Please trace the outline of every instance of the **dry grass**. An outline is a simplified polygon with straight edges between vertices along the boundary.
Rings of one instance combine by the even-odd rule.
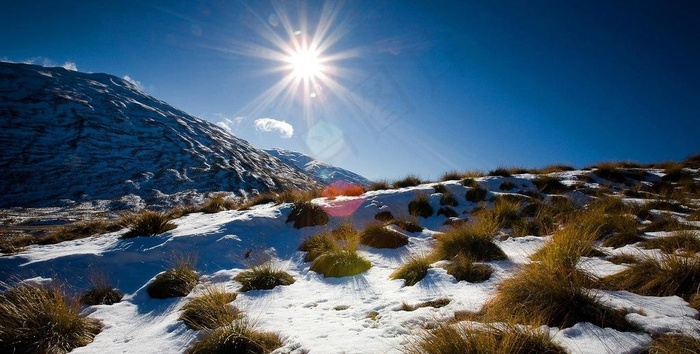
[[[170,222],[170,218],[166,214],[147,210],[143,210],[143,211],[129,218],[126,222],[130,230],[121,237],[125,238],[129,238],[141,236],[152,236],[160,234],[176,228],[178,226]]]
[[[88,291],[82,294],[79,300],[82,304],[89,305],[111,305],[120,302],[123,297],[123,293],[122,293],[110,284],[106,276],[102,275],[95,275],[90,278],[91,287]]]
[[[66,353],[75,348],[84,346],[92,342],[94,337],[100,332],[102,325],[96,320],[79,316],[79,306],[77,302],[68,300],[60,289],[41,285],[20,284],[0,294],[0,351],[7,353]]]
[[[195,330],[214,329],[232,324],[232,322],[240,317],[240,312],[229,304],[236,299],[236,293],[227,292],[221,287],[207,287],[202,294],[194,298],[185,304],[181,309],[182,312],[179,318],[187,327]]]
[[[407,232],[413,233],[420,232],[424,229],[416,219],[412,219],[397,218],[389,222],[395,225]]]
[[[476,261],[486,261],[503,259],[507,258],[505,254],[493,241],[498,227],[492,220],[476,217],[474,222],[451,230],[444,234],[438,236],[436,244],[433,252],[436,259],[441,259],[450,260],[454,257],[461,254],[470,258]]]
[[[409,241],[408,237],[398,232],[389,229],[380,223],[370,223],[360,232],[360,243],[367,246],[375,248],[386,248],[395,249],[407,245]]]
[[[495,224],[499,228],[511,228],[515,222],[520,221],[520,211],[522,208],[522,204],[518,201],[502,197],[497,199],[492,209],[484,209],[475,214],[475,216],[485,219],[490,220],[489,222]]]
[[[596,199],[589,204],[587,208],[590,210],[595,211],[602,213],[613,214],[617,215],[624,214],[629,214],[632,212],[632,208],[626,205],[622,199],[618,197],[612,196],[604,196]]]
[[[452,193],[448,191],[443,191],[440,200],[440,205],[443,206],[449,206],[453,207],[458,205],[459,203],[458,202]]]
[[[191,290],[195,287],[199,279],[199,277],[194,270],[192,261],[185,259],[177,260],[174,267],[159,274],[155,278],[147,288],[147,291],[150,296],[157,299],[161,299],[173,297],[183,297],[189,294]]]
[[[700,210],[697,210],[695,211],[689,215],[688,214],[687,220],[690,221],[700,221]]]
[[[565,185],[560,182],[559,178],[548,176],[538,176],[532,181],[541,193],[552,194],[562,194],[567,192],[571,190],[571,188]]]
[[[410,202],[408,206],[408,211],[411,216],[427,218],[433,215],[434,211],[430,203],[428,196],[421,194],[417,196],[416,195],[415,199]]]
[[[335,249],[357,249],[360,242],[360,233],[352,227],[351,223],[344,223],[331,230],[319,232],[304,240],[299,247],[299,250],[307,253],[304,260],[306,262],[312,262],[322,254]]]
[[[421,256],[410,257],[408,261],[396,269],[390,276],[391,279],[405,279],[405,286],[413,286],[425,277],[433,261],[430,256],[423,255]]]
[[[616,264],[634,264],[638,262],[639,261],[637,257],[629,254],[618,254],[620,255],[615,255],[608,257],[607,258],[608,261],[613,263]]]
[[[307,252],[305,257],[305,261],[311,261],[310,270],[323,274],[326,277],[339,277],[356,275],[365,271],[371,267],[371,263],[357,253],[357,248],[360,242],[360,233],[355,230],[349,223],[345,223],[332,230],[318,233],[304,240],[298,250]]]
[[[419,340],[410,342],[402,351],[407,354],[437,354],[472,353],[545,354],[560,354],[567,353],[563,348],[553,342],[548,332],[534,328],[511,324],[490,325],[475,327],[458,324],[438,323],[435,329],[423,331]]]
[[[343,183],[338,182],[330,185],[325,186],[322,191],[321,196],[327,198],[331,199],[340,196],[359,196],[365,193],[365,190],[362,186],[353,184],[347,182]]]
[[[652,341],[647,351],[648,354],[696,354],[700,353],[700,340],[691,336],[675,334],[661,334],[663,335],[654,336]]]
[[[347,249],[335,248],[318,256],[311,265],[310,270],[324,275],[324,277],[336,277],[353,276],[364,272],[371,268],[371,263],[363,257],[359,255],[355,249]]]
[[[198,209],[202,212],[207,213],[216,213],[221,211],[232,210],[237,208],[238,206],[236,202],[232,200],[225,198],[225,194],[216,194],[208,198],[208,200]]]
[[[691,252],[693,253],[700,252],[700,239],[695,231],[685,230],[683,231],[675,231],[672,235],[668,236],[645,240],[642,242],[641,246],[647,249],[659,249],[667,253],[673,253],[682,250],[686,252]]]
[[[295,202],[286,221],[288,223],[293,222],[293,226],[298,229],[305,227],[324,225],[329,221],[328,215],[322,207],[307,201],[308,202]]]
[[[558,172],[563,172],[576,170],[573,166],[560,164],[557,164],[553,165],[546,166],[537,171],[541,174],[546,174]]]
[[[463,178],[465,174],[457,171],[450,171],[445,173],[444,173],[440,179],[440,181],[446,181],[459,180]]]
[[[368,188],[369,192],[370,191],[387,190],[391,188],[389,182],[385,180],[379,180],[381,181],[376,181],[370,184]]]
[[[466,281],[472,283],[478,283],[483,282],[489,279],[493,272],[493,270],[488,264],[477,264],[467,256],[460,254],[450,260],[452,261],[445,267],[448,274],[454,277],[459,281]]]
[[[411,305],[405,302],[402,302],[401,307],[397,310],[402,311],[406,311],[411,312],[416,310],[420,308],[430,307],[435,308],[440,308],[448,305],[452,301],[447,298],[438,298],[440,299],[431,300],[419,303],[415,305]]]
[[[416,186],[420,185],[423,182],[416,176],[414,175],[410,175],[404,178],[405,179],[394,181],[391,186],[395,189]]]
[[[642,295],[657,296],[666,296],[677,295],[687,299],[696,292],[700,286],[700,259],[694,256],[689,257],[673,254],[669,254],[657,259],[649,257],[642,259],[625,270],[607,277],[603,279],[603,283],[610,288],[626,290]]]
[[[247,270],[240,273],[233,278],[233,280],[240,282],[242,286],[239,291],[244,292],[252,290],[267,290],[275,288],[277,286],[285,286],[293,284],[295,281],[292,276],[271,262],[267,262],[260,265],[256,265]]]
[[[498,168],[494,170],[490,170],[487,174],[489,176],[496,176],[507,177],[511,177],[512,175],[509,169],[502,167],[498,167]]]
[[[276,333],[259,331],[248,320],[240,319],[232,323],[207,332],[194,343],[192,347],[188,348],[184,353],[189,354],[233,353],[259,354],[265,354],[273,351],[282,345],[280,338]]]
[[[49,232],[41,237],[36,239],[36,243],[41,245],[54,244],[65,241],[80,239],[107,232],[117,231],[122,228],[120,221],[98,220],[93,220],[89,221],[82,221],[66,225],[61,227],[56,230]]]
[[[488,192],[484,189],[477,185],[476,185],[467,191],[465,196],[468,201],[476,203],[477,202],[484,201]]]
[[[552,235],[552,240],[537,252],[530,257],[534,260],[539,261],[548,267],[555,268],[560,268],[568,272],[573,272],[581,256],[590,254],[593,250],[593,245],[597,238],[597,233],[598,229],[596,224],[591,222],[590,214],[579,214],[567,223],[564,228],[558,230]]]
[[[4,230],[0,232],[0,252],[8,254],[12,254],[23,251],[28,246],[36,243],[35,237],[25,233],[16,231]]]

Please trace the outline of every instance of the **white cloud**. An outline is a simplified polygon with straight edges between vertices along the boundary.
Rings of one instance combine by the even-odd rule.
[[[286,122],[270,118],[259,118],[254,121],[254,125],[257,130],[261,131],[270,132],[275,130],[280,133],[280,137],[285,138],[291,138],[293,135],[293,129],[292,125]]]
[[[122,79],[133,85],[137,88],[142,91],[144,91],[142,84],[138,81],[133,79],[128,75],[126,75],[122,77]]]
[[[245,118],[240,116],[233,118],[226,117],[222,114],[221,113],[217,113],[216,115],[219,120],[216,124],[228,132],[232,134],[233,134],[234,127],[238,127]]]

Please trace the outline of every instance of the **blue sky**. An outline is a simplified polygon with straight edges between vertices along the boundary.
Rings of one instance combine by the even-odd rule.
[[[644,163],[681,159],[700,152],[700,5],[697,1],[353,1],[346,2],[188,1],[66,1],[17,2],[4,6],[0,18],[0,59],[51,65],[73,64],[83,72],[104,72],[137,80],[146,92],[189,113],[226,126],[237,136],[261,148],[280,147],[300,151],[374,179],[396,179],[411,173],[432,180],[449,170],[492,169],[501,166],[539,167],[560,162],[579,167],[606,160],[631,160]],[[269,92],[289,79],[292,71],[279,53],[304,40],[321,42],[322,72],[308,89],[291,83],[273,94]]]

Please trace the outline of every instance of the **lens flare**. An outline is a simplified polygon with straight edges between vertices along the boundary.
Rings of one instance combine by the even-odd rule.
[[[302,49],[292,54],[289,59],[295,78],[305,80],[314,80],[322,71],[319,55],[316,51]]]

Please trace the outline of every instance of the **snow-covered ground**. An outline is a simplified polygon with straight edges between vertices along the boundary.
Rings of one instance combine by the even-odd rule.
[[[90,345],[75,349],[74,353],[181,353],[196,340],[199,334],[178,321],[179,309],[206,286],[217,285],[235,292],[240,285],[231,278],[247,268],[251,260],[243,256],[250,251],[253,260],[270,258],[296,279],[293,285],[240,293],[232,304],[247,314],[261,329],[278,332],[284,340],[279,352],[344,353],[395,353],[436,321],[448,321],[458,311],[477,311],[494,295],[499,284],[531,261],[528,257],[549,241],[548,236],[503,237],[496,243],[508,256],[508,260],[488,262],[495,272],[490,279],[482,283],[458,282],[436,263],[425,278],[413,286],[404,286],[404,280],[390,280],[389,275],[412,255],[426,254],[433,247],[434,235],[447,229],[444,215],[419,220],[426,230],[415,233],[402,232],[411,240],[408,245],[395,250],[375,249],[361,246],[360,253],[373,263],[369,271],[352,277],[326,278],[310,270],[297,246],[307,237],[349,220],[359,230],[381,211],[391,211],[394,216],[408,216],[407,205],[418,194],[428,195],[435,211],[439,208],[440,195],[434,192],[433,183],[403,189],[368,192],[359,197],[340,197],[334,200],[315,199],[331,216],[328,225],[296,229],[285,221],[292,204],[256,206],[247,211],[228,211],[211,214],[194,213],[175,220],[177,228],[160,236],[122,239],[123,231],[53,245],[33,246],[18,254],[0,257],[0,280],[19,279],[53,279],[78,292],[87,288],[90,274],[104,274],[126,295],[121,303],[86,307],[84,313],[103,322],[105,327]],[[632,334],[583,322],[567,329],[549,328],[554,340],[572,353],[636,353],[649,344],[653,333],[677,332],[700,336],[699,313],[678,296],[660,297],[643,296],[623,291],[594,290],[600,302],[628,311],[627,319],[645,331]],[[181,256],[196,256],[200,283],[188,297],[160,300],[150,298],[145,290],[148,283]],[[616,265],[600,258],[583,257],[578,267],[595,276],[609,275],[626,269],[625,265]],[[486,177],[477,179],[482,185],[498,195],[500,184],[506,180],[525,189],[534,189],[530,174],[512,177]],[[464,198],[467,187],[453,181],[443,183],[460,202],[455,210],[461,215],[477,206]],[[450,299],[449,304],[441,308],[425,307],[410,312],[400,310],[402,303],[413,305],[435,299]],[[653,252],[631,245],[624,248],[624,252]],[[576,180],[576,172],[559,176]],[[582,196],[574,192],[569,196],[574,199]],[[609,249],[610,254],[623,251]]]

